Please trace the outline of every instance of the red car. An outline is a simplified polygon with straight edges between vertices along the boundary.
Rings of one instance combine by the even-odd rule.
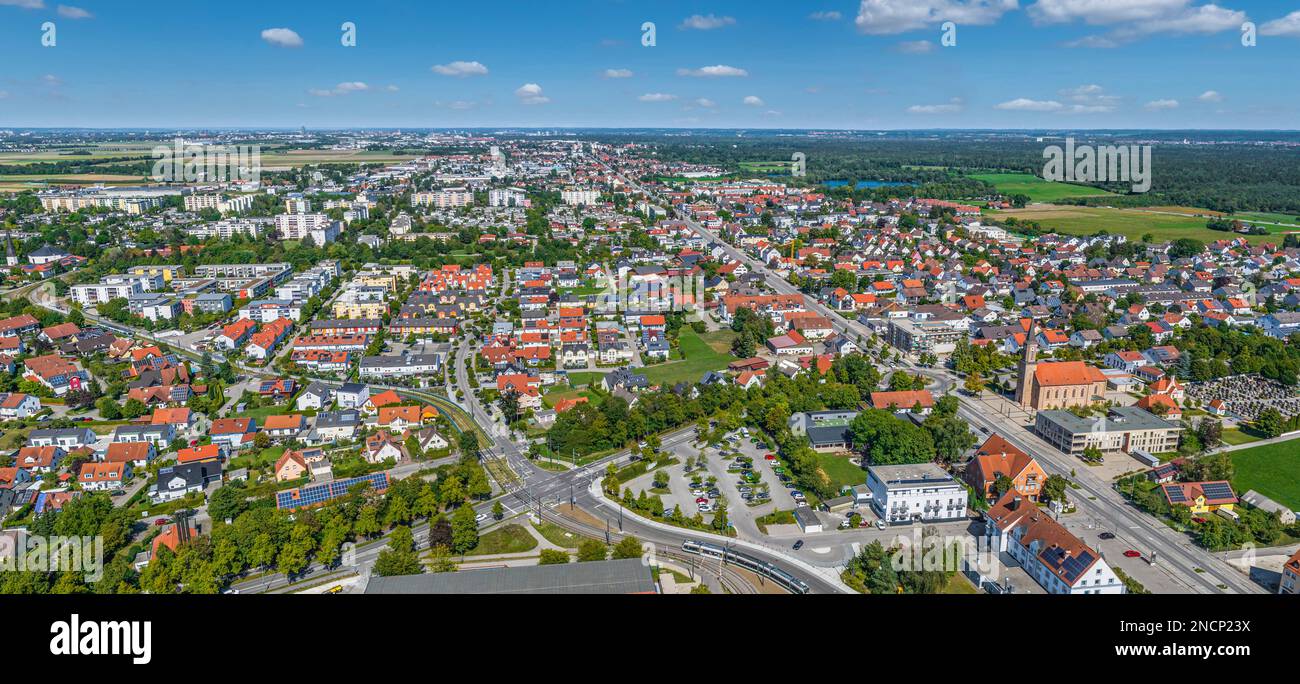
[[[1193,516],[1192,521],[1197,524],[1204,524],[1207,522],[1205,518],[1201,517],[1194,517]]]
[[[710,501],[707,498],[703,497],[698,497],[695,502],[698,504],[706,504]]]
[[[777,457],[773,454],[769,453],[767,454],[766,454],[764,458],[769,461],[775,461]]]
[[[1122,554],[1128,558],[1140,558],[1141,556],[1140,552],[1133,550],[1127,550]]]
[[[154,526],[164,526],[169,521],[165,518],[159,518],[154,521]]]

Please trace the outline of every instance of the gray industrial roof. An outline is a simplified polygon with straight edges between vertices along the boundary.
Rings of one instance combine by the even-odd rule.
[[[365,594],[615,594],[656,593],[656,587],[649,567],[639,559],[620,559],[611,561],[480,569],[455,572],[389,577],[371,577],[365,589]]]

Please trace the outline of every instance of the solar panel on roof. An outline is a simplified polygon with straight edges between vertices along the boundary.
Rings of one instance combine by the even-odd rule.
[[[1229,499],[1234,497],[1231,487],[1226,483],[1202,484],[1202,489],[1205,495],[1209,499]]]
[[[1165,485],[1165,491],[1170,501],[1174,503],[1182,503],[1187,501],[1187,500],[1180,485]]]

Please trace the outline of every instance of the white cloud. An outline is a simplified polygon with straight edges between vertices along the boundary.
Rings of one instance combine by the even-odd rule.
[[[296,32],[288,28],[272,28],[261,31],[261,38],[269,44],[281,47],[298,48],[303,46],[303,40]]]
[[[396,92],[401,91],[399,87],[395,85],[389,85],[385,87],[385,90],[389,92]]]
[[[1003,14],[1019,7],[1018,0],[861,0],[855,23],[860,33],[876,35],[895,34],[932,27],[951,20],[960,25],[989,25],[997,22]]]
[[[478,107],[479,103],[474,101],[464,100],[457,100],[449,102],[435,101],[435,106],[459,111],[464,111],[473,109]]]
[[[369,86],[365,82],[356,81],[352,82],[342,82],[338,84],[332,89],[308,89],[309,94],[319,97],[327,97],[347,95],[356,92],[364,92],[369,90]]]
[[[1214,4],[1193,4],[1194,0],[1038,0],[1026,10],[1035,23],[1046,24],[1082,22],[1088,25],[1116,27],[1108,34],[1100,36],[1089,36],[1067,43],[1068,47],[1091,47],[1108,48],[1155,33],[1194,34],[1206,34],[1238,29],[1247,17],[1245,12],[1227,9]]]
[[[717,103],[711,99],[705,98],[699,98],[693,101],[695,102],[693,103],[703,108],[710,109],[717,107]]]
[[[621,78],[630,78],[634,75],[632,71],[628,69],[606,69],[603,73],[604,78],[614,79]]]
[[[765,103],[759,96],[750,95],[743,98],[743,105],[758,107],[765,106]]]
[[[70,19],[86,19],[93,18],[93,14],[87,10],[79,7],[63,5],[58,5],[57,11],[60,16]]]
[[[542,87],[535,83],[527,83],[516,89],[514,94],[522,104],[529,105],[537,105],[549,103],[550,99],[543,94]]]
[[[1143,108],[1150,111],[1161,111],[1175,109],[1179,107],[1179,102],[1174,99],[1161,99],[1148,102]]]
[[[681,68],[677,70],[676,74],[680,76],[701,77],[747,77],[749,74],[746,70],[726,65],[715,65],[692,69]]]
[[[681,29],[694,30],[710,30],[732,25],[736,23],[735,18],[728,16],[716,16],[712,14],[704,15],[695,14],[685,19],[680,26]]]
[[[1222,102],[1224,99],[1222,95],[1217,91],[1213,90],[1208,90],[1199,96],[1198,95],[1198,100],[1205,102],[1211,102],[1215,103]]]
[[[1066,106],[1060,102],[1052,100],[1035,100],[1027,98],[1019,98],[997,104],[995,108],[1000,110],[1017,111],[1044,112],[1054,112],[1063,110]]]
[[[1281,18],[1267,22],[1259,28],[1259,34],[1267,36],[1296,37],[1300,37],[1300,11],[1295,11]]]
[[[1107,94],[1102,86],[1094,84],[1087,84],[1071,89],[1063,89],[1058,93],[1073,103],[1068,108],[1068,112],[1081,114],[1092,113],[1108,113],[1114,111],[1120,100],[1118,96]]]
[[[926,54],[932,52],[935,48],[935,44],[927,40],[921,40],[917,41],[907,41],[896,44],[896,51],[906,54]]]
[[[637,98],[642,102],[666,102],[676,100],[677,96],[672,94],[664,93],[645,93]]]
[[[64,84],[62,79],[56,75],[52,74],[46,74],[41,77],[42,82],[52,87],[58,87]]]
[[[45,6],[43,0],[0,0],[0,6],[12,6],[24,9],[43,9]]]
[[[465,77],[486,75],[490,72],[487,67],[478,61],[464,61],[458,60],[446,64],[432,65],[431,70],[441,75],[464,78]]]
[[[1066,42],[1063,45],[1070,48],[1086,48],[1107,49],[1119,47],[1120,43],[1113,39],[1102,36],[1094,35],[1089,35],[1076,40]]]
[[[840,21],[843,17],[842,12],[831,10],[833,11],[817,11],[809,15],[809,18],[818,21]]]
[[[964,102],[961,97],[953,98],[946,104],[918,105],[909,106],[906,112],[916,114],[944,114],[959,113],[964,110]]]

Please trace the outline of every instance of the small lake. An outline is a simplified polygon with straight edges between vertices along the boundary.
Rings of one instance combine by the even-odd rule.
[[[855,189],[871,189],[883,187],[896,187],[908,185],[908,183],[887,181],[858,181],[855,185]],[[848,180],[830,180],[823,183],[824,186],[832,188],[844,187],[848,184]]]

